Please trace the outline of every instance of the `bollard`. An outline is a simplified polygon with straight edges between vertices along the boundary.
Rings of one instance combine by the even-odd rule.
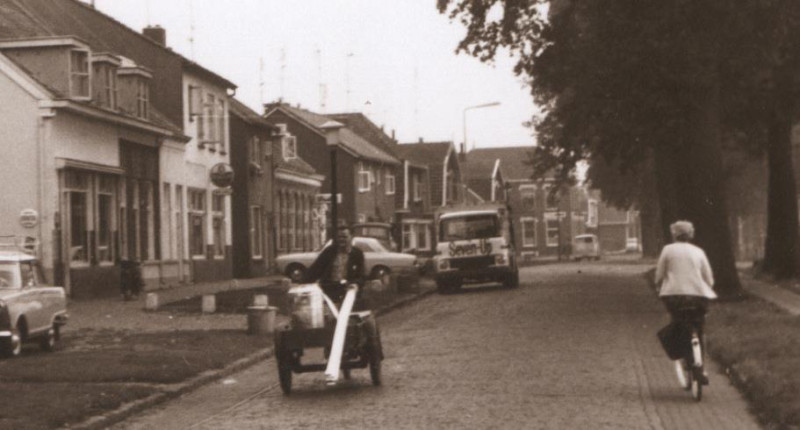
[[[254,296],[253,305],[254,306],[268,307],[268,296],[266,295],[258,294]]]
[[[155,293],[148,293],[146,296],[146,304],[145,309],[149,311],[154,311],[158,309],[158,295]]]
[[[277,308],[270,306],[250,306],[247,310],[247,333],[253,335],[257,335],[272,334],[274,331]]]
[[[216,310],[216,304],[215,295],[202,295],[202,313],[214,313]]]

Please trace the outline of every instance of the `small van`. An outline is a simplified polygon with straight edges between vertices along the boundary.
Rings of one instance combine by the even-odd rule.
[[[574,237],[573,242],[573,257],[576,261],[584,259],[593,260],[600,260],[600,248],[597,236],[593,234],[582,234]]]

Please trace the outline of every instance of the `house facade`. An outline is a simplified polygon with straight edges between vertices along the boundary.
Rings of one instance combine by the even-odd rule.
[[[370,221],[392,222],[395,206],[396,183],[395,172],[400,163],[397,158],[373,145],[345,126],[338,131],[340,144],[336,146],[337,158],[337,185],[339,197],[338,204],[338,216],[349,224]],[[331,149],[327,147],[325,133],[321,126],[332,120],[328,117],[282,103],[273,103],[265,106],[265,119],[272,124],[284,130],[294,144],[290,146],[290,151],[295,151],[297,157],[309,164],[316,172],[324,176],[321,189],[323,203],[328,207],[331,191]]]

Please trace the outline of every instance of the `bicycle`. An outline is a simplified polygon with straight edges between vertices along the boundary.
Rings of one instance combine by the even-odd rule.
[[[683,348],[683,358],[675,361],[675,369],[680,383],[685,390],[691,391],[694,399],[699,402],[702,398],[703,386],[709,383],[704,371],[704,351],[702,333],[705,317],[705,308],[698,306],[689,305],[678,309],[676,322],[681,328],[684,334],[683,338],[689,340],[689,344]]]

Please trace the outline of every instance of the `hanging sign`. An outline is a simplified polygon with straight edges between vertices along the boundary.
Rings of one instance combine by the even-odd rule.
[[[225,188],[229,187],[233,184],[234,172],[232,168],[229,164],[225,163],[219,163],[210,168],[210,179],[212,183],[216,186],[221,188]]]
[[[37,211],[33,209],[23,209],[20,214],[19,221],[22,226],[26,228],[33,228],[38,224],[39,216]]]

